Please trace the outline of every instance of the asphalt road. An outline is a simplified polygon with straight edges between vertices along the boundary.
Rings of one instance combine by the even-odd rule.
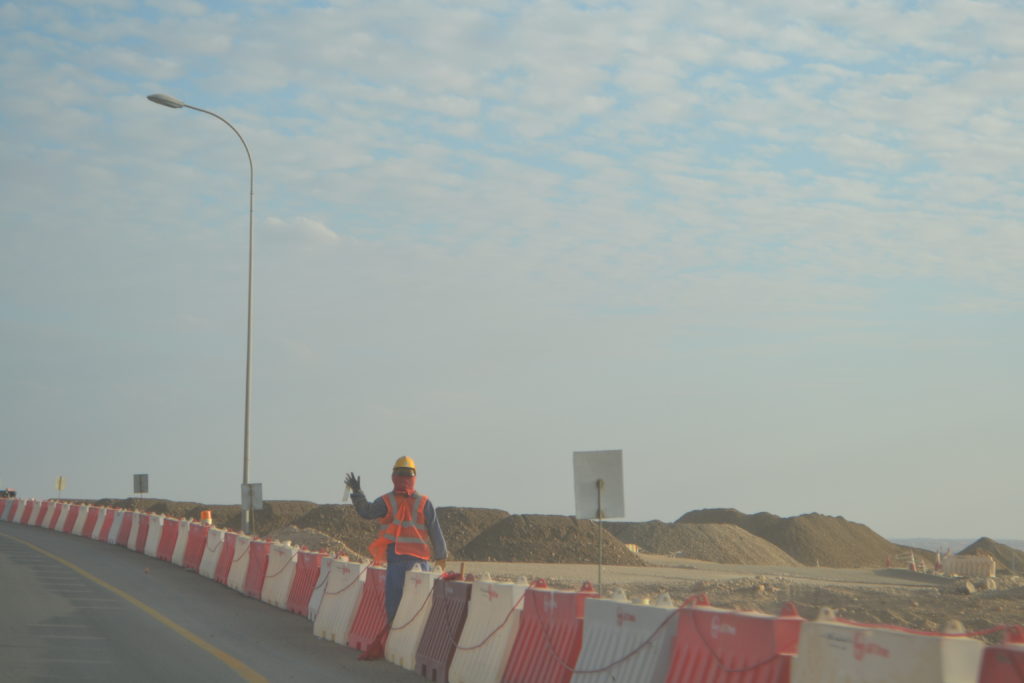
[[[384,661],[358,662],[358,651],[314,637],[311,621],[271,606],[181,568],[114,545],[30,526],[0,522],[0,680],[12,683],[24,681],[192,682],[267,681],[408,683],[424,681],[420,676]]]

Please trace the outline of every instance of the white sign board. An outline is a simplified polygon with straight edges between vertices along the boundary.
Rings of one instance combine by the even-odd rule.
[[[145,494],[149,492],[148,485],[148,474],[135,474],[133,477],[133,490],[135,494]]]
[[[243,510],[247,509],[256,510],[263,510],[263,504],[262,483],[242,484],[242,506]]]
[[[625,517],[624,502],[622,450],[608,450],[606,451],[586,451],[573,453],[576,514],[577,519],[604,519]]]

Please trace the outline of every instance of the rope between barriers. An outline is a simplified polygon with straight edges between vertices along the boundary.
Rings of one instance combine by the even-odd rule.
[[[365,565],[362,569],[353,580],[349,584],[337,591],[333,592],[329,591],[325,591],[325,595],[337,595],[347,590],[355,584],[363,574],[365,574],[370,565]]]
[[[451,637],[451,632],[448,633],[450,642],[455,643],[456,649],[467,651],[478,649],[488,642],[492,637],[506,625],[509,619],[516,610],[516,609],[525,598],[526,592],[524,592],[508,612],[500,624],[494,629],[477,645],[464,647],[458,645]]]
[[[399,631],[411,625],[423,610],[432,596],[432,590],[427,592],[426,596],[420,606],[408,621],[400,626],[392,626],[390,630],[393,631]]]
[[[232,564],[236,563],[240,561],[248,554],[252,544],[251,540],[246,546],[246,547],[242,554],[238,557],[232,559]]]
[[[697,623],[694,610],[687,610],[693,625],[694,630],[698,635],[703,644],[723,673],[742,673],[754,670],[773,662],[781,657],[781,653],[776,653],[763,661],[749,666],[737,668],[728,668],[725,664],[720,656],[712,647],[708,641],[704,633],[702,633]]]
[[[281,569],[276,572],[272,574],[266,574],[264,579],[274,578],[284,572],[292,562],[288,561],[283,564]]]

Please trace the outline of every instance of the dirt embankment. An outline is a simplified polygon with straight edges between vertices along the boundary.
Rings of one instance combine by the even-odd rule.
[[[638,545],[642,551],[662,555],[669,555],[725,564],[791,566],[800,564],[777,546],[733,524],[668,523],[654,520],[642,523],[614,522],[606,524],[610,532],[623,542]]]

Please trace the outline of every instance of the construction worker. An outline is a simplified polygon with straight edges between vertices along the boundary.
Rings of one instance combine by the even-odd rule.
[[[375,564],[387,564],[385,583],[385,603],[388,625],[393,621],[402,597],[406,572],[416,565],[428,571],[431,559],[443,571],[446,565],[447,546],[433,505],[427,497],[415,491],[416,465],[410,457],[401,457],[395,462],[392,473],[393,490],[369,503],[361,489],[360,478],[352,473],[346,475],[345,484],[351,491],[352,503],[359,515],[366,519],[377,519],[379,524],[378,538],[369,547]]]

